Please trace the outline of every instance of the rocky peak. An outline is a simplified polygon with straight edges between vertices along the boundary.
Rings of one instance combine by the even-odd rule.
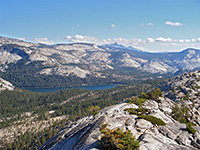
[[[160,86],[161,90],[163,91],[164,95],[174,100],[179,101],[184,100],[189,101],[192,99],[198,99],[199,94],[200,90],[200,71],[193,71],[195,72],[186,73],[184,74],[171,79],[165,82],[161,85]]]
[[[108,129],[113,130],[119,128],[125,131],[130,130],[133,135],[139,142],[139,150],[147,150],[151,149],[158,150],[171,150],[176,149],[195,150],[200,149],[200,101],[197,95],[199,92],[199,78],[200,72],[196,71],[176,77],[159,86],[162,90],[163,96],[158,97],[157,99],[153,99],[150,97],[144,101],[142,105],[139,102],[130,104],[129,100],[125,102],[102,109],[96,116],[88,116],[70,124],[59,132],[56,136],[49,140],[47,143],[40,147],[40,149],[76,149],[98,149],[98,142],[103,134],[99,131],[103,124],[108,124]],[[173,112],[177,101],[180,106],[183,104],[189,108],[188,113],[190,117],[186,118],[188,122],[192,122],[192,128],[197,132],[191,133],[187,123],[182,123],[178,121],[173,117]],[[136,98],[130,98],[130,100],[134,100]],[[188,95],[187,99],[184,97]]]

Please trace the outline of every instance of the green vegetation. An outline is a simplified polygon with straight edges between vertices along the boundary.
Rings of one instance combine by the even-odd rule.
[[[15,138],[14,142],[10,143],[7,143],[4,148],[6,150],[23,150],[21,149],[27,150],[31,148],[31,149],[36,150],[43,144],[53,136],[55,136],[58,131],[62,128],[64,127],[64,122],[67,120],[63,120],[59,122],[56,122],[51,126],[47,128],[42,131],[36,132],[26,131],[25,133],[21,133],[17,137],[15,133]]]
[[[187,93],[183,98],[183,100],[189,100],[189,95]]]
[[[189,112],[189,108],[183,104],[180,108],[179,105],[176,103],[174,107],[172,109],[172,117],[176,120],[182,123],[185,123],[186,125],[186,129],[189,133],[194,134],[196,132],[195,129],[192,128],[192,127],[194,124],[187,119],[190,118]]]
[[[144,99],[149,99],[150,98],[148,94],[143,92],[141,94],[140,92],[140,97]]]
[[[20,89],[16,89],[15,91],[9,91],[7,90],[0,93],[0,119],[4,121],[0,123],[0,128],[4,128],[6,127],[13,126],[15,122],[19,121],[19,123],[14,125],[17,127],[18,124],[23,124],[20,122],[29,116],[24,116],[24,112],[31,112],[31,116],[39,116],[33,119],[36,121],[48,120],[50,118],[64,115],[68,119],[61,122],[57,121],[50,127],[50,131],[48,129],[38,132],[38,130],[30,131],[26,133],[31,135],[31,141],[27,142],[23,137],[27,137],[22,133],[15,137],[16,142],[7,144],[6,149],[10,149],[7,147],[13,147],[17,145],[18,149],[24,149],[21,147],[25,142],[27,147],[31,149],[36,149],[41,146],[42,142],[46,141],[69,122],[78,119],[91,113],[88,109],[91,106],[98,106],[102,108],[115,104],[120,103],[126,98],[137,95],[143,91],[152,88],[157,83],[152,80],[149,80],[142,83],[126,86],[122,86],[106,90],[100,90],[92,91],[77,89],[68,89],[60,91],[49,93],[38,93]],[[54,111],[54,113],[47,115],[50,111]],[[0,143],[5,144],[2,140]],[[16,148],[9,148],[14,149]]]
[[[200,89],[200,86],[195,86],[195,88]]]
[[[153,116],[147,115],[139,115],[138,117],[142,119],[144,119],[151,122],[153,125],[158,125],[159,127],[159,125],[163,126],[167,124],[162,120],[159,118]]]
[[[159,102],[160,102],[159,97],[162,96],[162,93],[160,89],[158,88],[156,88],[151,91],[146,94],[150,97],[148,98],[156,101]]]
[[[99,90],[93,91],[78,89],[67,89],[55,92],[49,93],[39,93],[33,92],[26,90],[17,89],[14,91],[9,91],[7,90],[0,93],[0,118],[5,121],[0,123],[0,128],[8,126],[8,124],[20,119],[23,113],[28,112],[32,112],[32,114],[38,114],[43,118],[45,112],[51,111],[55,111],[51,116],[69,115],[69,120],[74,120],[78,117],[82,117],[89,114],[88,107],[93,106],[98,106],[102,108],[115,104],[120,103],[124,99],[131,96],[139,94],[143,88],[141,84],[137,84],[129,86],[122,86],[114,88],[107,90]],[[151,84],[145,84],[146,88],[151,88]],[[13,119],[6,119],[10,117]]]
[[[1,46],[0,45],[0,49],[14,54],[17,54],[23,58],[17,62],[13,63],[0,64],[0,66],[6,70],[5,72],[0,71],[0,77],[10,82],[17,87],[65,87],[69,86],[92,85],[102,85],[115,83],[119,83],[141,82],[145,78],[149,78],[151,77],[155,79],[162,74],[158,73],[153,74],[146,72],[140,71],[136,68],[128,67],[123,67],[116,64],[112,64],[113,69],[106,69],[100,72],[107,77],[105,78],[101,78],[90,75],[87,75],[86,78],[81,78],[74,75],[69,75],[68,77],[59,75],[46,75],[38,73],[43,69],[54,68],[58,67],[58,63],[53,66],[49,65],[43,61],[30,61],[30,55],[23,50],[28,48],[26,47],[15,44],[5,44]],[[81,63],[77,64],[73,63],[67,64],[69,63],[62,65],[76,66],[82,69],[87,70],[91,67],[90,64],[85,64]],[[122,51],[109,52],[113,58],[121,57],[124,52]],[[56,60],[61,60],[60,55],[58,54],[53,54],[48,58],[58,59]],[[72,54],[72,50],[65,53]],[[173,75],[165,75],[166,78]],[[34,51],[35,47],[30,49]],[[118,75],[114,77],[113,74]]]
[[[187,123],[186,124],[186,129],[189,133],[194,134],[195,134],[196,131],[193,127],[192,129],[192,124],[193,123],[189,122]]]
[[[150,110],[146,108],[140,108],[136,109],[132,108],[126,108],[125,111],[127,111],[131,114],[140,115],[142,115],[148,112]]]
[[[0,71],[0,77],[12,83],[14,86],[19,87],[66,87],[70,86],[91,85],[101,85],[117,83],[128,83],[132,82],[130,78],[126,78],[125,76],[130,76],[136,81],[140,81],[141,82],[143,78],[153,77],[154,78],[158,78],[156,77],[160,74],[153,74],[146,72],[139,72],[137,71],[139,70],[128,67],[122,67],[116,66],[113,64],[114,69],[110,69],[100,72],[106,76],[106,78],[101,78],[90,75],[89,74],[84,78],[77,77],[76,75],[63,76],[59,75],[48,75],[40,74],[39,72],[44,69],[53,68],[59,67],[56,64],[53,66],[45,64],[45,66],[43,61],[30,61],[29,59],[29,55],[24,51],[24,47],[14,44],[6,44],[0,47],[0,48],[10,52],[12,53],[16,53],[23,57],[24,58],[20,60],[15,63],[12,63],[6,64],[5,72]],[[62,65],[76,66],[80,67],[82,69],[86,69],[90,68],[90,65],[86,64],[75,64],[71,63],[69,64],[64,64]],[[59,55],[54,54],[50,57],[54,58],[59,59]],[[121,77],[113,77],[113,74],[119,75]],[[119,56],[124,54],[120,52]],[[0,65],[1,68],[5,65]]]
[[[160,89],[158,88],[156,88],[151,91],[147,93],[142,92],[139,97],[134,96],[127,100],[127,103],[134,104],[138,105],[140,107],[144,104],[147,99],[151,99],[157,101],[155,102],[160,102],[159,97],[162,96],[162,93]]]
[[[190,118],[189,113],[189,108],[187,106],[183,105],[180,107],[178,107],[180,106],[176,103],[174,107],[172,109],[172,117],[176,120],[182,123],[187,123],[188,121],[189,116]]]
[[[28,62],[28,58],[23,58],[25,59],[20,60],[16,63],[12,63],[8,64],[8,69],[7,67],[6,72],[1,72],[0,70],[0,77],[12,83],[14,86],[19,87],[63,87],[76,86],[88,84],[93,85],[97,85],[106,84],[106,83],[110,84],[110,82],[113,78],[111,76],[106,78],[98,78],[87,74],[87,78],[81,78],[74,75],[71,75],[67,77],[66,76],[56,75],[44,75],[37,73],[39,72],[43,69],[46,69],[53,66],[44,66],[42,61],[35,61],[27,63]]]
[[[100,149],[113,150],[135,150],[139,149],[139,141],[138,141],[133,137],[131,132],[129,130],[124,132],[119,128],[115,130],[111,130],[105,127],[108,125],[102,125],[102,129],[101,127],[100,131],[103,135],[99,141],[99,143]]]
[[[100,107],[98,106],[90,106],[88,109],[88,111],[91,113],[89,114],[96,115],[100,109]]]
[[[71,106],[67,105],[64,105],[66,110],[65,111],[60,104],[60,103],[72,97],[82,94],[86,92],[90,92],[88,90],[74,89],[66,89],[66,90],[49,93],[37,93],[26,90],[21,91],[21,89],[17,89],[14,91],[9,91],[7,90],[0,93],[0,118],[1,118],[6,121],[0,123],[0,128],[6,126],[8,126],[8,124],[3,125],[4,123],[8,123],[13,121],[15,120],[19,120],[24,112],[31,112],[34,114],[38,113],[42,120],[43,118],[44,120],[43,114],[48,111],[54,110],[58,110],[52,115],[57,116],[61,115],[60,114],[60,109],[64,110],[61,114],[67,114],[74,113],[76,112],[69,108],[72,106],[72,105],[70,101]],[[12,117],[12,119],[7,121],[6,117]]]
[[[134,104],[139,105],[137,106],[141,106],[145,103],[146,99],[134,96],[132,97],[129,99],[128,99],[127,103]]]

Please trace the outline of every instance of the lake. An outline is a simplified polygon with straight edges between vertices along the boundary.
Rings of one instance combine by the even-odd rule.
[[[67,88],[78,88],[90,90],[101,90],[113,88],[117,86],[118,85],[98,85],[94,86],[83,86],[67,87],[59,87],[47,88],[43,88],[27,87],[22,88],[28,90],[35,92],[42,92],[44,93],[53,92],[66,89]]]

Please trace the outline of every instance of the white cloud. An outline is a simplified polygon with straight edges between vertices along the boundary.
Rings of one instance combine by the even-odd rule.
[[[150,37],[146,39],[135,39],[117,38],[99,39],[98,39],[94,37],[79,35],[75,35],[73,36],[66,36],[65,39],[69,42],[75,42],[90,43],[94,43],[98,45],[107,44],[117,43],[126,46],[131,46],[142,50],[146,50],[154,52],[159,51],[169,51],[182,50],[189,47],[199,48],[200,46],[200,38],[196,39],[173,39],[169,37],[164,37],[152,38]]]
[[[191,42],[191,40],[187,39],[185,39],[185,42]]]
[[[172,42],[172,39],[171,38],[167,38],[159,37],[160,38],[156,38],[155,41],[158,42]]]
[[[147,42],[150,42],[151,43],[155,42],[155,39],[151,38],[147,38]]]
[[[150,22],[150,23],[145,24],[148,26],[154,26],[154,24]]]
[[[79,42],[92,43],[96,43],[97,41],[97,39],[93,37],[86,36],[80,35],[76,35],[72,36],[66,36],[65,39],[69,42]]]
[[[125,45],[126,46],[135,45],[139,43],[144,43],[146,42],[141,39],[129,39],[121,38],[117,38],[109,39],[111,38],[105,39],[98,39],[94,37],[79,35],[74,35],[72,36],[67,36],[64,38],[68,41],[66,42],[77,42],[90,43],[94,43],[99,45],[103,44],[107,44],[116,43],[114,42]]]
[[[178,40],[178,42],[182,43],[186,41],[184,40]]]
[[[175,22],[167,21],[165,23],[166,25],[175,26],[182,26],[183,24],[179,22]]]
[[[115,28],[117,26],[115,24],[111,24],[110,26],[111,28]]]
[[[143,23],[141,23],[140,26],[154,26],[154,24],[150,22],[145,24]]]
[[[169,37],[165,38],[165,37],[152,38],[150,37],[145,40],[139,39],[132,39],[120,38],[116,38],[110,39],[112,38],[104,39],[98,39],[94,37],[87,36],[81,35],[74,35],[72,36],[66,36],[65,39],[69,42],[84,42],[89,43],[104,44],[108,44],[116,42],[120,44],[127,45],[134,45],[142,43],[144,44],[147,43],[160,43],[158,42],[167,43],[165,42],[172,43],[185,43],[196,42],[200,42],[200,38],[196,39],[173,39]],[[47,38],[43,38],[43,41],[47,41]]]
[[[192,39],[191,42],[195,42],[196,40],[197,39]]]
[[[54,44],[53,41],[49,41],[48,38],[44,37],[46,38],[37,38],[33,39],[38,43],[46,44],[50,45],[48,44]]]

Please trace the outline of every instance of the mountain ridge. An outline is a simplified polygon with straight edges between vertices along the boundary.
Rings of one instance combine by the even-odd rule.
[[[55,76],[59,76],[59,81],[65,84],[61,86],[70,86],[68,80],[74,80],[71,84],[76,85],[103,84],[109,84],[115,82],[120,82],[124,83],[136,80],[149,79],[154,78],[154,79],[167,76],[173,76],[175,72],[180,72],[180,70],[194,70],[200,67],[200,51],[192,48],[187,49],[181,52],[159,53],[152,53],[146,52],[116,44],[110,46],[103,45],[99,46],[94,44],[84,43],[59,44],[49,45],[27,42],[20,40],[0,37],[0,76],[12,83],[17,84],[13,82],[13,78],[10,78],[11,74],[14,74],[13,69],[11,71],[11,66],[22,67],[20,63],[25,58],[23,66],[25,72],[30,76],[30,72],[25,71],[30,64],[40,64],[41,69],[37,70],[36,66],[32,66],[35,72],[32,72],[34,80],[30,83],[23,83],[19,86],[33,86],[37,83],[38,77],[47,76],[53,80]],[[52,86],[46,82],[48,81],[41,81],[48,86]],[[87,79],[95,79],[95,82],[91,82]],[[24,78],[28,78],[26,74]],[[17,77],[17,80],[22,80]]]
[[[107,107],[101,110],[98,114],[85,117],[78,120],[68,125],[59,132],[55,136],[39,148],[42,149],[63,149],[80,150],[99,149],[98,141],[103,137],[103,132],[99,132],[106,124],[109,131],[114,132],[118,128],[125,132],[130,131],[139,142],[139,150],[146,150],[150,149],[159,150],[177,149],[196,150],[200,148],[200,112],[199,108],[200,104],[199,98],[200,78],[200,71],[195,71],[172,78],[160,85],[160,88],[163,89],[162,94],[164,95],[156,95],[160,92],[157,88],[152,91],[149,91],[146,96],[143,92],[143,96],[147,99],[141,103],[138,103],[138,97],[133,97],[118,104]],[[160,121],[155,123],[156,118]],[[145,97],[148,95],[153,97]],[[154,118],[155,120],[149,118]]]

